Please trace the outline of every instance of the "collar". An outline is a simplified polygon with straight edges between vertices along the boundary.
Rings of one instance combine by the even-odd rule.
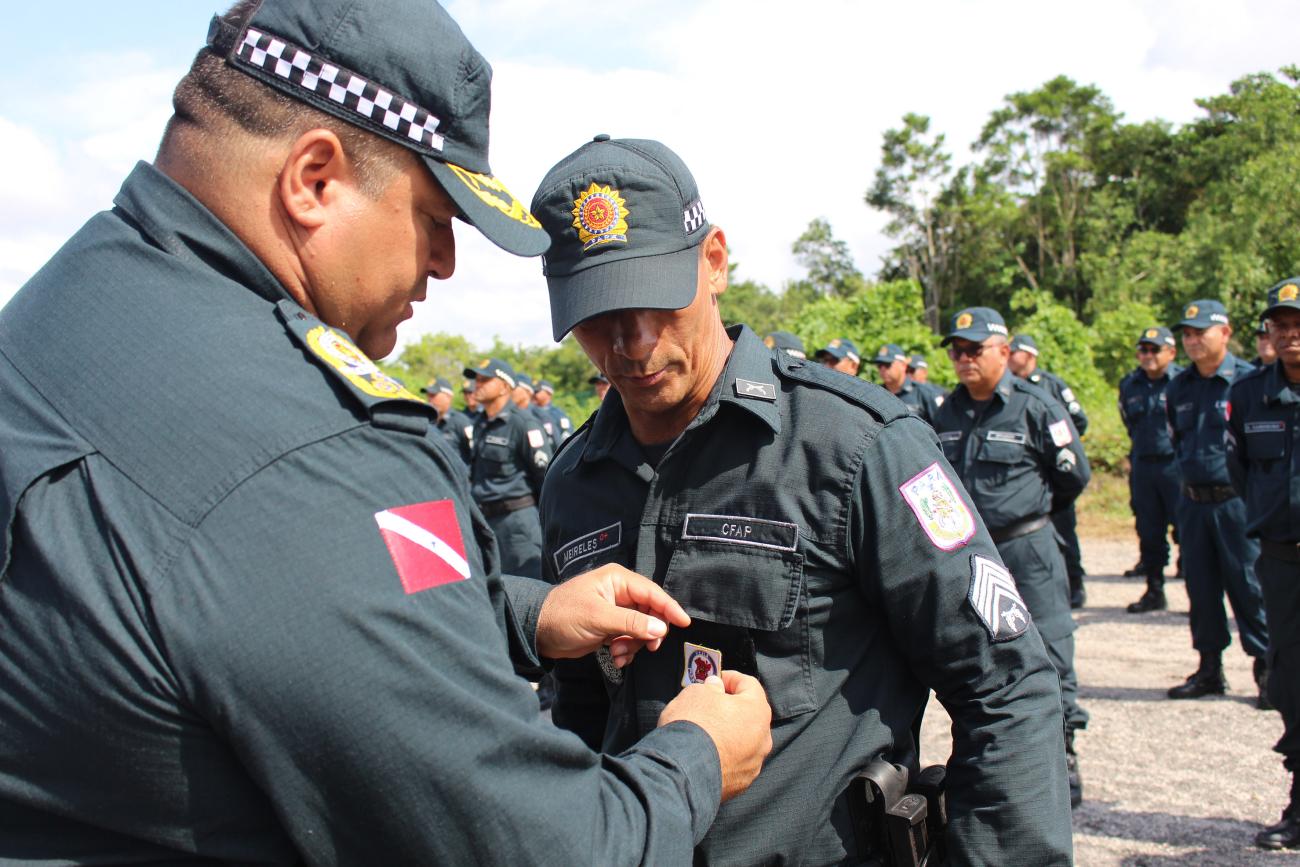
[[[778,434],[781,428],[779,408],[781,393],[775,371],[773,352],[747,326],[737,324],[726,331],[734,343],[723,371],[698,415],[687,426],[686,431],[701,426],[713,418],[722,404],[732,405],[750,414]],[[586,462],[598,461],[609,455],[624,436],[631,436],[625,405],[618,391],[611,388],[599,410],[579,460]]]
[[[1229,383],[1235,380],[1238,370],[1239,363],[1236,357],[1229,350],[1212,376],[1220,378]],[[1190,367],[1200,378],[1199,370],[1194,363]]]
[[[905,378],[904,383],[900,386],[899,395],[912,392],[915,388],[915,384],[910,376]]]
[[[1014,389],[1014,384],[1017,378],[1011,371],[1009,365],[1004,371],[1003,375],[996,385],[990,400],[1000,398],[1003,403],[1008,402]],[[955,387],[949,400],[958,399],[967,403],[974,404],[975,402],[964,383],[960,383]]]
[[[129,216],[153,242],[168,253],[179,258],[202,263],[250,289],[272,303],[293,299],[266,267],[236,235],[196,198],[181,186],[148,163],[140,161],[125,180],[114,201],[115,206]]]
[[[1300,397],[1293,391],[1282,370],[1282,365],[1280,361],[1276,361],[1268,366],[1264,375],[1264,401],[1268,404],[1293,404],[1300,403]]]

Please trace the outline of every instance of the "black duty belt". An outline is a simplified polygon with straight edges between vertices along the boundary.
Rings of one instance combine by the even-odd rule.
[[[1142,463],[1167,463],[1172,461],[1174,456],[1171,453],[1166,455],[1143,455],[1138,457],[1138,461]]]
[[[1274,559],[1290,562],[1300,562],[1300,543],[1278,541],[1266,539],[1261,539],[1261,549],[1264,555]]]
[[[1027,535],[1047,525],[1050,520],[1047,515],[1032,518],[995,530],[989,531],[994,543],[999,543]]]
[[[480,508],[485,517],[495,517],[536,505],[536,499],[531,495],[525,495],[520,497],[482,504]]]
[[[1229,485],[1190,485],[1184,484],[1183,493],[1191,502],[1215,504],[1225,502],[1238,496],[1234,488]]]

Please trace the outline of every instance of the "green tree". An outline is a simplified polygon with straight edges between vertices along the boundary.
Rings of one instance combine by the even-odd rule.
[[[792,244],[792,250],[798,262],[806,268],[808,273],[804,281],[796,281],[795,291],[804,295],[818,295],[848,297],[859,291],[865,284],[865,279],[853,262],[851,253],[846,242],[836,238],[828,221],[822,218],[812,220],[804,233]]]

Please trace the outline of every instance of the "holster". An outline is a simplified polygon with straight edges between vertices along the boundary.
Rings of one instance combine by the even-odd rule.
[[[909,774],[906,768],[877,759],[849,785],[849,807],[856,840],[865,867],[940,867],[945,863],[944,838],[947,816],[944,788],[946,769],[938,765],[927,767],[909,784]]]

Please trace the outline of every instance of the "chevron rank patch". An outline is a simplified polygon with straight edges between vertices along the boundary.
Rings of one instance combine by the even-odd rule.
[[[1001,642],[1017,637],[1027,629],[1029,622],[1028,610],[1019,594],[1012,576],[1000,562],[974,553],[971,557],[972,576],[968,597],[969,602],[994,642]]]

